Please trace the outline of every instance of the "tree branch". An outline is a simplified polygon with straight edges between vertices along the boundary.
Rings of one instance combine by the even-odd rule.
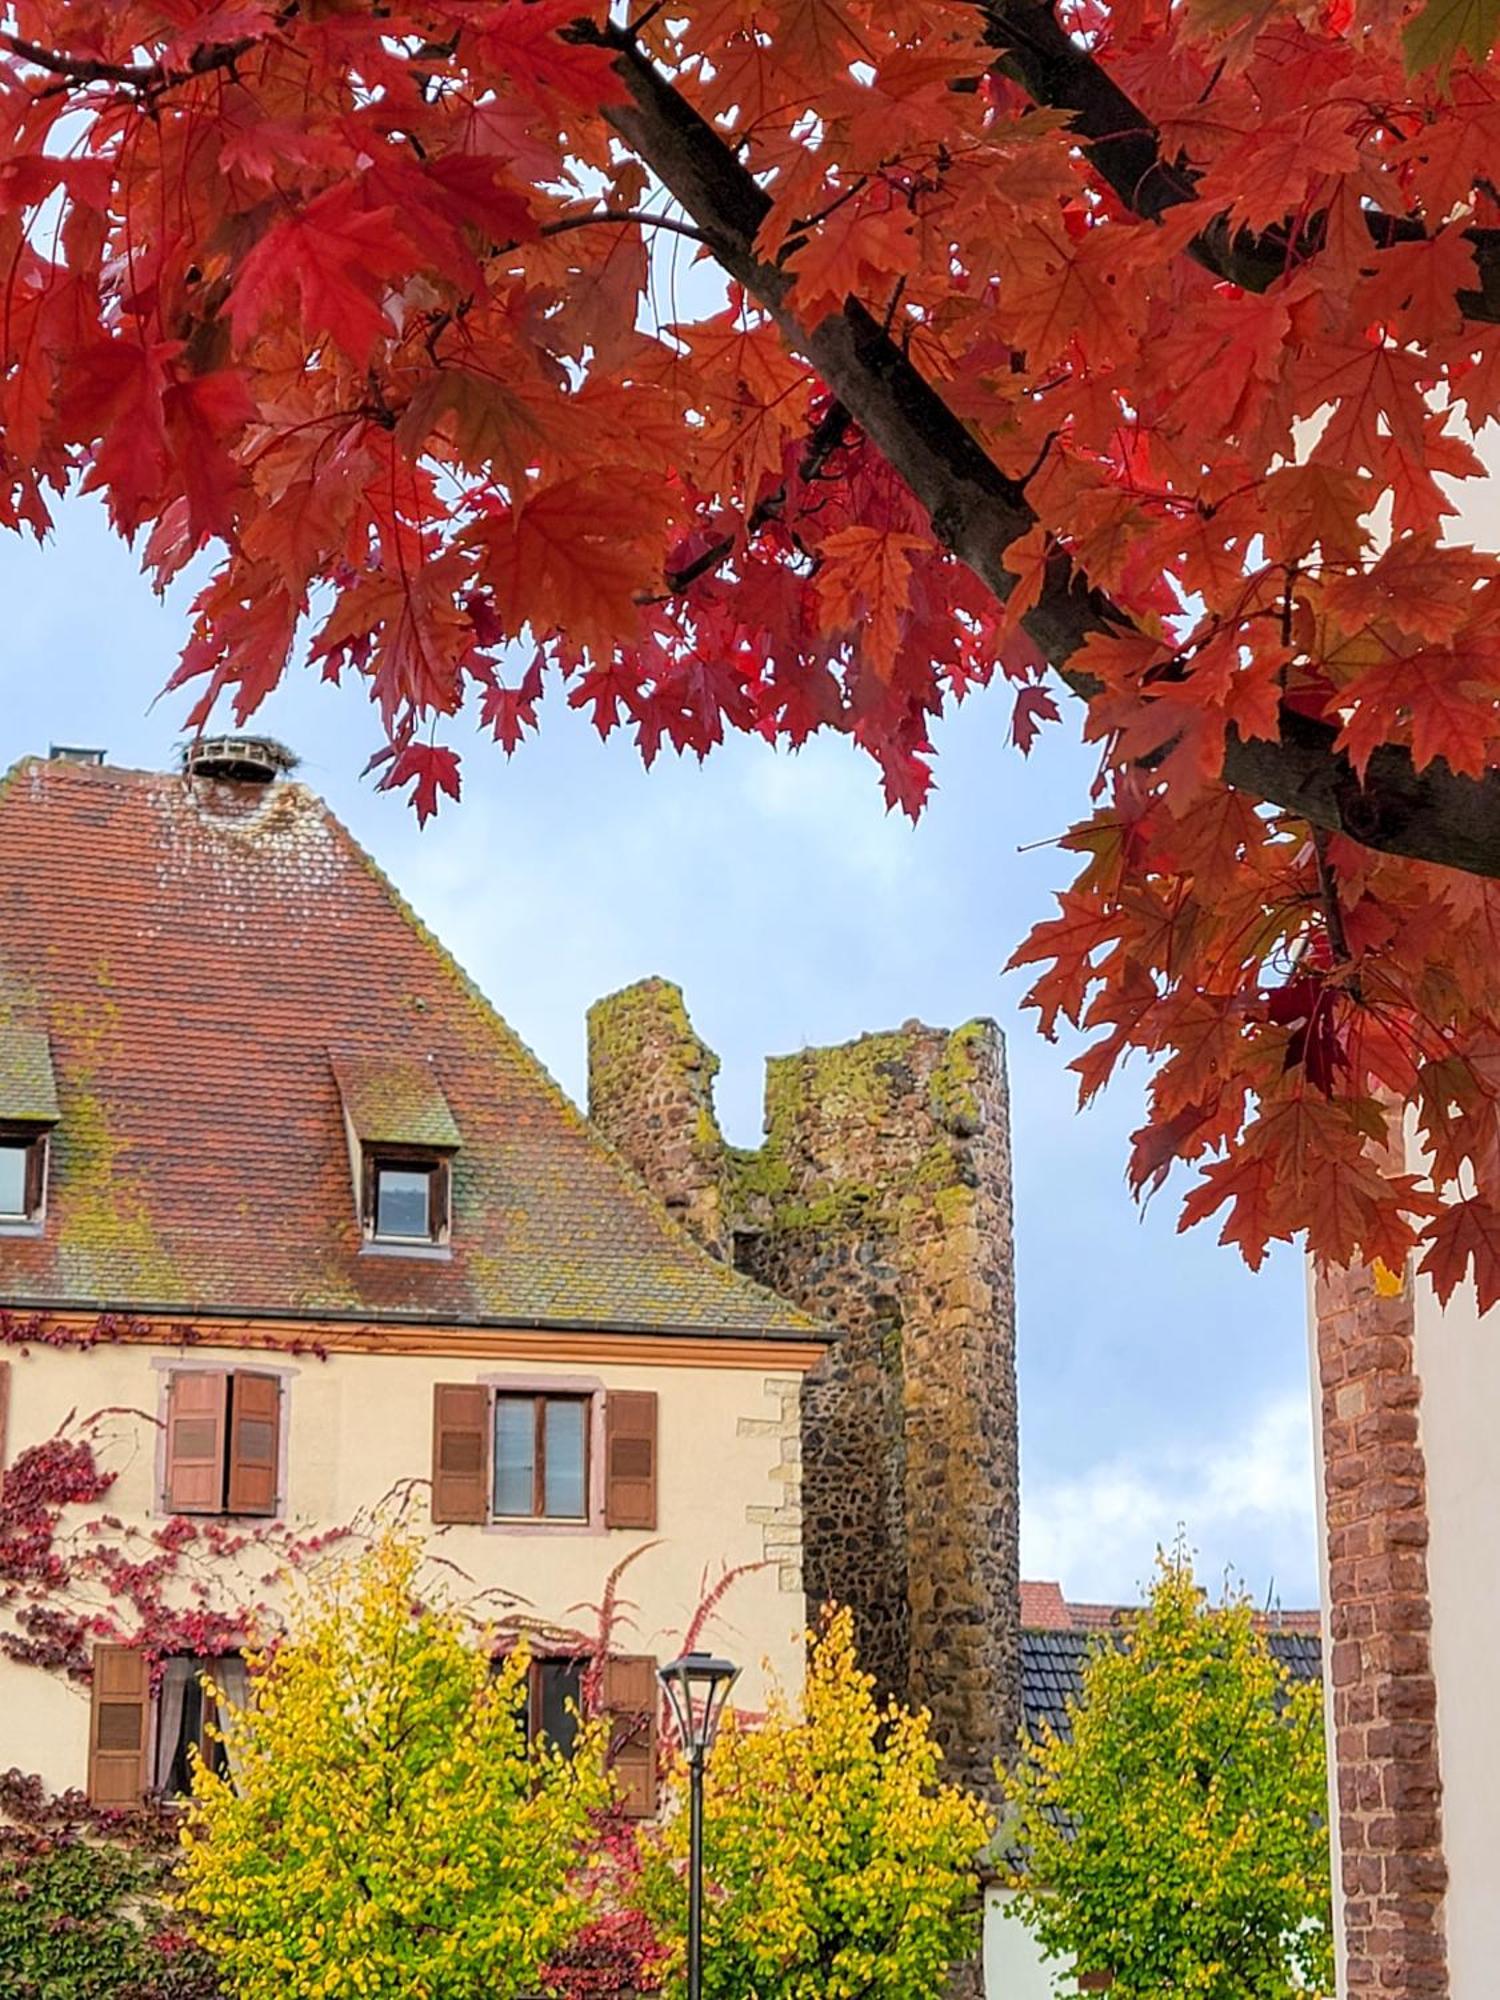
[[[1061,24],[1045,0],[978,0],[986,23],[986,39],[1005,57],[1001,67],[1018,81],[1040,106],[1073,112],[1073,125],[1095,170],[1134,214],[1154,222],[1172,208],[1197,198],[1197,176],[1187,165],[1164,158],[1153,121]],[[1314,254],[1322,246],[1325,221],[1320,214],[1299,225],[1283,225],[1264,232],[1234,231],[1219,217],[1192,240],[1189,253],[1214,275],[1261,293],[1292,264]],[[1457,294],[1462,314],[1475,321],[1500,322],[1500,230],[1473,227],[1466,236],[1474,251],[1480,283]],[[1423,239],[1428,231],[1418,218],[1397,218],[1370,212],[1364,217],[1374,250]]]
[[[230,67],[265,38],[261,35],[245,35],[232,41],[203,45],[195,49],[185,64],[173,69],[159,63],[117,64],[93,58],[77,57],[48,49],[13,34],[0,32],[0,47],[27,64],[79,86],[107,82],[152,94],[218,68]]]
[[[802,354],[927,510],[934,534],[1004,601],[1016,586],[1005,553],[1036,521],[1022,484],[1004,474],[870,313],[855,299],[811,328],[803,327],[788,304],[792,274],[755,256],[753,240],[771,201],[721,137],[621,31],[579,23],[577,37],[610,47],[630,101],[606,107],[606,117],[698,226],[722,266],[770,314],[790,346]],[[1277,739],[1246,741],[1231,733],[1226,747],[1225,782],[1316,826],[1385,852],[1500,878],[1500,773],[1477,780],[1456,776],[1439,762],[1418,773],[1407,750],[1390,745],[1374,753],[1363,785],[1335,746],[1337,728],[1284,709]],[[1098,688],[1068,663],[1091,633],[1123,629],[1127,623],[1058,549],[1038,601],[1021,622],[1075,692],[1086,698]]]

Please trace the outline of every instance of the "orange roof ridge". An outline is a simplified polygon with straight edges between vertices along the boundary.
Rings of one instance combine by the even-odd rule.
[[[1061,1585],[1055,1581],[1023,1580],[1020,1585],[1021,1626],[1030,1631],[1095,1631],[1112,1629],[1138,1615],[1142,1604],[1124,1604],[1065,1600]],[[1321,1635],[1321,1613],[1315,1608],[1284,1609],[1273,1607],[1253,1614],[1257,1631],[1316,1637]]]

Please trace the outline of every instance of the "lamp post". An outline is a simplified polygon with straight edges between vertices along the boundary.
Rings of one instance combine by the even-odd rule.
[[[701,2000],[704,1770],[706,1758],[716,1736],[731,1689],[740,1671],[732,1662],[701,1652],[690,1652],[658,1669],[658,1677],[667,1697],[679,1737],[687,1756],[690,1780],[690,1829],[687,2000]]]

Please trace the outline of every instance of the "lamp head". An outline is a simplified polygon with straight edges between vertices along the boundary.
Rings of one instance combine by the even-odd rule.
[[[659,1668],[658,1679],[667,1696],[680,1741],[692,1757],[700,1760],[712,1747],[731,1690],[741,1670],[730,1661],[702,1652],[689,1652]]]

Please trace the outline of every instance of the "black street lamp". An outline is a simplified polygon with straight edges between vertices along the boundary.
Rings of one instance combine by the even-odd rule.
[[[690,1777],[690,1830],[687,2000],[701,2000],[704,1767],[740,1668],[727,1660],[693,1651],[659,1668],[658,1676],[671,1708],[678,1735],[687,1757]]]

